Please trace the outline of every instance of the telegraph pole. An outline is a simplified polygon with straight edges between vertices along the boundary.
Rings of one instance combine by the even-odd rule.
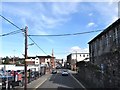
[[[24,71],[25,77],[24,81],[25,79],[24,90],[27,90],[27,65],[26,61],[27,57],[27,41],[28,43],[27,39],[28,29],[27,25],[25,28],[25,56],[24,69],[25,73]]]

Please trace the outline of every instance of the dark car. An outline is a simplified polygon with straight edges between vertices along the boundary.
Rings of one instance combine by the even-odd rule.
[[[57,72],[57,70],[53,69],[52,72],[52,74],[56,74]]]
[[[61,66],[57,66],[56,69],[61,69]]]

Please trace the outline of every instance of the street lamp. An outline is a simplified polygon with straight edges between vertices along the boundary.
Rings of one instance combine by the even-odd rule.
[[[15,64],[15,51],[17,50],[13,50],[13,62],[12,60],[13,64]]]
[[[35,44],[33,43],[29,44],[26,46],[31,46]],[[24,56],[25,58],[25,54],[21,54]]]
[[[35,44],[33,43],[29,44],[26,46],[31,46]]]

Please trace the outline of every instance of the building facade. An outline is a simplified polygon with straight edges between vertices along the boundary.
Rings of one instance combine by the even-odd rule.
[[[49,73],[52,71],[50,70],[54,68],[54,63],[55,57],[49,56],[50,55],[46,56],[38,56],[32,57],[28,57],[28,59],[26,59],[27,66],[28,65],[32,65],[39,66],[41,71],[45,71],[40,73],[46,73],[44,72]]]
[[[98,66],[104,74],[105,76],[106,74],[106,78],[105,78],[108,82],[111,87],[116,87],[120,86],[120,63],[119,65],[120,61],[120,19],[119,19],[116,21],[108,27],[102,32],[92,40],[87,44],[89,44],[90,60],[91,63]]]
[[[49,67],[54,68],[55,67],[54,63],[55,65],[55,57],[49,56],[50,55],[46,56],[36,56],[39,58],[40,62],[40,64],[45,64]]]
[[[67,58],[67,62],[68,68],[71,68],[71,70],[76,70],[76,63],[82,61],[86,60],[89,61],[88,58],[89,60],[89,53],[72,53],[68,55]]]

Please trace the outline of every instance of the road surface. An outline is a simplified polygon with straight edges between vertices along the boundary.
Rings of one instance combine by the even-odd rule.
[[[85,86],[80,85],[82,84],[78,82],[71,74],[73,72],[69,71],[68,70],[69,74],[68,76],[62,76],[61,71],[62,73],[62,69],[61,69],[57,71],[59,72],[57,74],[53,74],[50,76],[51,77],[47,79],[43,84],[39,86],[36,90],[39,90],[41,87],[42,90],[45,89],[46,90],[47,88],[51,89],[50,88],[54,89],[53,88],[57,90],[64,89],[68,89],[66,88],[71,89],[77,89],[75,88],[85,90],[84,87]]]

